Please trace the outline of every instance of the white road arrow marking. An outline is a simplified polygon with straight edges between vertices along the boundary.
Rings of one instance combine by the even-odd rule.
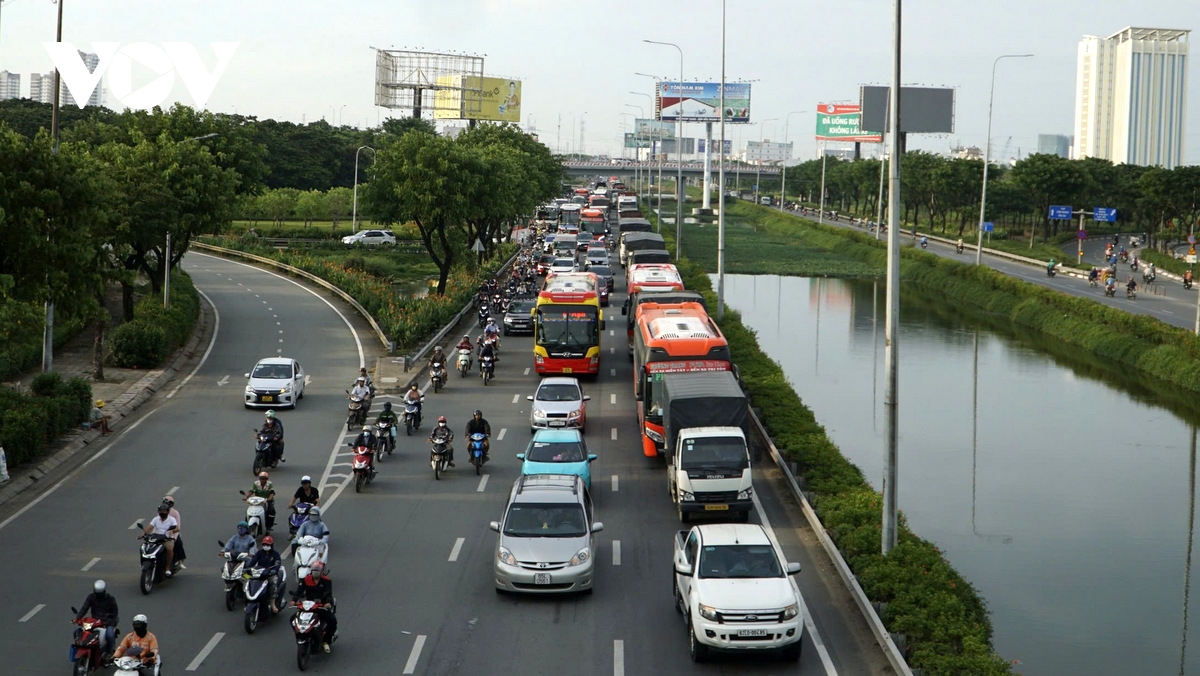
[[[224,375],[221,379],[217,381],[217,386],[221,387],[229,383],[230,377],[229,375]]]

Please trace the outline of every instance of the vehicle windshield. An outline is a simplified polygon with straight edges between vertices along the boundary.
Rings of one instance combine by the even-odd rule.
[[[599,344],[598,308],[590,305],[551,304],[542,306],[536,317],[536,344],[543,347],[593,346]]]
[[[604,265],[591,265],[588,269],[599,277],[605,277],[612,276],[611,267]]]
[[[511,301],[507,311],[510,314],[528,314],[534,305],[533,301]]]
[[[534,441],[527,452],[526,460],[535,462],[558,463],[568,463],[583,462],[586,458],[580,441],[561,442],[544,442]]]
[[[743,440],[736,437],[693,437],[687,439],[680,461],[680,470],[742,470],[748,467],[748,459]]]
[[[510,506],[504,525],[504,535],[526,537],[566,538],[587,536],[588,531],[583,510],[579,504],[569,503],[515,503]]]
[[[702,548],[697,569],[699,577],[722,579],[784,577],[783,571],[771,544],[756,544],[754,545],[736,545],[706,546]]]
[[[566,402],[582,400],[578,387],[572,384],[547,384],[540,387],[537,391],[535,399],[539,401]]]
[[[290,364],[257,364],[250,377],[258,379],[290,379],[292,375],[292,369]]]

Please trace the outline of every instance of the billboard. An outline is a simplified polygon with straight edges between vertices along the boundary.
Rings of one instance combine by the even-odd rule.
[[[624,135],[624,148],[632,148],[647,149],[651,147],[650,139],[647,137],[639,137],[632,133],[626,132]]]
[[[860,129],[861,110],[859,105],[843,104],[823,104],[818,104],[816,120],[816,140],[825,141],[882,143],[882,134],[865,132]]]
[[[902,133],[954,133],[954,115],[955,89],[949,88],[901,87],[900,122]],[[860,90],[860,101],[863,113],[862,129],[880,132],[887,131],[890,86],[862,86]]]
[[[451,75],[438,78],[438,84],[442,85],[445,79],[449,85],[456,80],[460,82],[459,87],[438,90],[434,99],[440,102],[435,109],[435,119],[469,119],[516,123],[520,121],[521,81],[503,78],[464,76]]]
[[[706,150],[706,139],[700,137],[697,141],[697,153],[704,153]],[[725,150],[724,155],[733,155],[732,144],[732,139],[726,139],[724,142],[724,148]],[[720,144],[719,140],[714,140],[714,145]]]
[[[666,139],[675,137],[675,124],[651,119],[635,118],[635,133],[643,139],[652,140]]]
[[[719,114],[721,87],[720,83],[685,83],[661,81],[656,94],[655,110],[658,118],[664,121],[705,122],[720,122]],[[749,123],[750,107],[750,83],[725,83],[725,122],[730,123]]]

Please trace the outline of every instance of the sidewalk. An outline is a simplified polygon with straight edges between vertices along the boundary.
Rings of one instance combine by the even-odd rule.
[[[160,369],[142,370],[105,366],[103,382],[91,379],[92,367],[93,333],[87,328],[58,350],[53,357],[53,369],[66,380],[76,377],[86,378],[91,383],[93,400],[102,399],[106,404],[103,410],[110,417],[109,426],[111,434],[104,437],[97,428],[85,430],[81,427],[56,439],[40,461],[7,467],[11,480],[0,485],[0,507],[12,502],[23,492],[36,485],[58,480],[65,476],[77,463],[61,467],[85,449],[98,449],[106,442],[116,438],[138,407],[157,392],[204,351],[211,337],[214,318],[212,308],[202,301],[200,315],[191,336],[185,345],[168,358]],[[40,367],[22,375],[19,381],[4,384],[27,389],[40,371]],[[114,317],[109,332],[119,323],[120,296],[118,291],[116,305],[107,303]]]

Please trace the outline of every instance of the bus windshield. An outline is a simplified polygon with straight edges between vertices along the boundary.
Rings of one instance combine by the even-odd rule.
[[[545,304],[538,307],[536,322],[536,345],[547,348],[580,348],[593,346],[599,344],[598,308],[590,305]]]

